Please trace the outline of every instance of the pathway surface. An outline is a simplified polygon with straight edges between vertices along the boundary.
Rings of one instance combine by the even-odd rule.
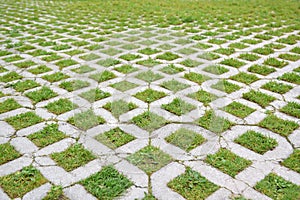
[[[208,30],[184,32],[177,25],[161,28],[154,26],[126,29],[104,35],[93,24],[78,26],[57,20],[49,14],[40,19],[30,19],[31,9],[22,12],[23,19],[17,17],[11,21],[0,20],[0,154],[0,200],[13,198],[30,199],[42,199],[48,195],[54,195],[55,187],[62,198],[74,200],[102,199],[105,195],[121,199],[198,199],[205,198],[213,200],[220,199],[275,199],[272,187],[267,188],[264,184],[274,185],[278,181],[291,187],[296,195],[300,185],[299,162],[300,134],[299,125],[300,89],[299,85],[300,75],[300,32],[296,29],[283,30],[291,26],[281,26],[266,30],[266,24],[244,28],[240,33],[225,26],[221,29],[213,26]],[[9,19],[9,15],[16,12],[18,4],[8,6],[2,0],[0,6],[1,15]],[[17,179],[22,186],[12,181]]]

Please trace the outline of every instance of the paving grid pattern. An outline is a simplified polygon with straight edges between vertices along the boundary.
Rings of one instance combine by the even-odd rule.
[[[228,199],[240,195],[250,199],[272,199],[264,194],[254,189],[255,185],[271,172],[295,184],[300,186],[300,174],[280,164],[284,160],[292,154],[294,150],[300,147],[300,131],[298,126],[285,136],[257,125],[271,113],[279,118],[300,124],[299,117],[289,115],[279,110],[291,102],[300,103],[299,97],[300,93],[299,79],[292,82],[278,79],[287,73],[292,73],[299,78],[300,58],[293,61],[279,58],[281,54],[288,53],[299,57],[299,53],[290,51],[300,44],[299,30],[291,30],[279,36],[272,35],[270,39],[255,39],[258,34],[265,34],[264,30],[236,38],[228,39],[236,31],[222,32],[215,36],[210,36],[205,32],[215,32],[217,28],[207,31],[188,33],[172,29],[175,27],[161,28],[154,26],[127,30],[103,36],[91,31],[93,27],[80,28],[81,36],[86,35],[87,39],[66,33],[44,32],[35,27],[40,26],[58,26],[47,23],[46,18],[26,24],[18,24],[17,20],[12,24],[0,25],[0,42],[2,42],[0,52],[6,51],[11,53],[0,57],[0,81],[0,91],[4,94],[0,99],[0,104],[9,99],[14,99],[20,106],[15,109],[6,111],[0,114],[0,144],[10,143],[21,156],[0,165],[0,177],[14,173],[31,164],[49,181],[25,194],[21,199],[42,199],[49,192],[52,185],[61,185],[65,196],[71,199],[97,199],[78,182],[101,170],[105,165],[112,165],[133,182],[132,186],[123,193],[120,199],[142,199],[151,186],[152,195],[158,199],[184,199],[184,197],[169,188],[166,184],[185,171],[186,167],[190,167],[215,184],[221,187],[206,199]],[[148,176],[144,171],[128,161],[127,157],[150,144],[160,149],[174,160]],[[207,155],[216,153],[221,148],[227,149],[239,156],[251,161],[250,165],[233,177],[205,162]],[[64,151],[75,143],[79,143],[98,157],[70,171],[66,171],[52,159],[51,154]],[[277,146],[263,154],[257,153],[233,141],[250,129],[277,140]],[[205,138],[205,142],[188,152],[166,141],[167,136],[182,128],[191,130]],[[67,136],[45,147],[39,147],[28,137],[52,123],[58,124],[59,130]],[[215,133],[194,123],[211,109],[219,116],[227,119],[234,124],[231,128],[220,133]],[[95,137],[117,127],[135,137],[131,142],[110,148],[98,141]],[[72,124],[68,122],[70,118],[89,109],[104,119],[105,123],[96,125],[83,130],[78,127],[80,119]],[[133,118],[148,111],[164,118],[168,123],[149,131],[133,122]],[[27,127],[16,130],[7,120],[8,118],[32,111],[44,120]],[[249,68],[255,64],[262,65],[270,56],[288,64],[281,68],[272,67],[275,71],[267,75],[250,72]],[[171,103],[176,97],[192,105],[192,109],[181,115],[177,115],[162,108],[162,105]],[[61,114],[53,114],[45,106],[60,99],[67,99],[78,106]],[[242,97],[252,89],[276,98],[264,107]],[[222,109],[233,102],[238,102],[254,110],[243,119]],[[118,117],[113,115],[116,111],[103,108],[108,102],[114,102],[120,100],[137,105],[133,109],[128,109]],[[44,85],[56,93],[55,97],[35,102],[26,95],[31,92],[40,90]],[[165,93],[165,96],[149,103],[137,98],[136,94],[150,88]],[[211,87],[222,78],[232,83],[241,87],[230,94]],[[201,89],[215,95],[217,99],[205,104],[189,96]],[[271,81],[291,86],[289,90],[282,94],[263,89],[262,86]],[[96,88],[111,94],[105,98],[98,100],[92,94],[93,103],[84,98],[81,94]],[[6,34],[5,30],[14,31],[12,25],[19,26],[34,27],[37,33],[22,33],[16,37]],[[87,86],[73,91],[63,89],[61,83],[75,80],[87,81]],[[258,79],[248,84],[229,78],[242,72],[255,75]],[[39,86],[18,92],[14,84],[21,80],[34,80]],[[248,46],[243,49],[236,49],[230,56],[214,51],[223,48],[227,48],[238,41]],[[280,44],[284,46],[280,49],[273,49],[272,54],[264,55],[253,52],[258,48],[264,47],[269,44]],[[55,53],[61,57],[53,61],[44,61],[47,55],[31,56],[36,49]],[[165,82],[175,80],[186,86],[175,92],[162,86]],[[114,75],[110,80],[98,81],[93,75],[104,71],[111,71]],[[217,75],[206,71],[205,68],[216,64],[228,70],[224,73]],[[199,83],[187,79],[187,74],[194,72],[210,78]],[[245,63],[238,68],[220,63],[227,58],[235,58]],[[69,77],[51,82],[44,77],[60,71]],[[147,74],[140,78],[139,74],[150,71],[161,76],[158,80],[148,82],[141,80],[152,76]],[[163,68],[172,64],[184,70],[174,74],[164,73]],[[167,52],[172,52],[180,57],[170,61],[157,58]],[[135,68],[131,73],[126,74],[116,70],[121,66],[129,64]],[[36,75],[29,71],[41,65],[47,66],[50,70]],[[240,54],[249,53],[259,56],[257,60],[250,61],[239,58]],[[72,70],[85,65],[92,67],[92,71],[80,74]],[[4,81],[4,76],[16,71],[22,78]],[[125,81],[132,83],[128,88],[119,90],[113,84]],[[160,63],[148,67],[138,63],[150,58]],[[26,44],[35,48],[20,52],[17,44],[24,38],[22,46]],[[58,61],[71,58],[74,62],[70,66],[60,67]],[[281,43],[280,38],[296,37],[294,44]],[[218,55],[216,59],[200,58],[206,51]],[[184,65],[186,58],[199,62],[190,68]],[[146,48],[160,50],[150,55],[140,52]],[[130,61],[121,58],[128,53],[139,56]],[[18,67],[18,63],[26,61],[34,62],[33,66]],[[0,199],[10,199],[5,190],[0,188]],[[104,66],[103,62],[108,59],[119,60],[110,66]],[[221,39],[226,41],[222,44],[212,44],[211,39]],[[8,58],[18,54],[22,59],[10,62]],[[48,46],[42,45],[42,38],[55,43]],[[9,48],[3,43],[10,39],[15,46]],[[257,44],[247,44],[245,39],[259,40]],[[67,45],[66,49],[54,50],[58,44]],[[71,56],[67,54],[71,50],[82,50],[77,54]],[[80,46],[74,45],[74,41],[88,42]],[[87,49],[92,45],[100,45],[96,50]],[[200,35],[205,37],[195,41],[195,37]],[[106,38],[101,41],[94,41],[97,37]],[[286,27],[273,28],[274,32]],[[204,49],[199,43],[209,45]],[[59,24],[67,27],[67,23],[59,22]],[[94,54],[86,59],[82,56]],[[70,26],[69,31],[77,31]],[[252,27],[260,29],[265,26]],[[126,84],[122,82],[121,87]]]

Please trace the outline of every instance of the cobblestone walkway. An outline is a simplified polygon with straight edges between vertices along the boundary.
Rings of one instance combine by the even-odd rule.
[[[153,25],[122,28],[117,22],[113,24],[82,21],[77,24],[56,18],[57,10],[52,16],[50,11],[35,18],[29,4],[27,10],[25,4],[0,2],[0,199],[69,199],[73,200],[104,199],[208,199],[212,200],[225,199],[300,199],[300,150],[300,111],[300,33],[298,28],[290,24],[271,27],[266,24],[259,24],[237,30],[228,25],[219,27],[211,24],[206,28],[193,27],[183,30],[183,25],[173,25],[164,28]]]

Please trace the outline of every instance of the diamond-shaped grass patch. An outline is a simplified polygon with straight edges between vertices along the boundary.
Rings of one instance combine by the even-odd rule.
[[[199,65],[203,63],[195,60],[190,59],[186,59],[183,61],[179,63],[187,67],[191,67],[190,68],[199,66]]]
[[[247,100],[251,101],[258,104],[263,107],[265,107],[267,106],[276,99],[275,97],[265,94],[259,91],[251,90],[248,92],[243,94],[243,98]]]
[[[167,95],[163,92],[158,91],[151,89],[149,89],[149,88],[141,92],[136,93],[134,96],[139,99],[147,103],[151,103],[157,100],[166,96]]]
[[[173,80],[163,82],[161,85],[163,87],[174,92],[178,92],[179,91],[187,88],[188,87],[190,86],[187,84],[185,84],[175,80],[176,79],[171,79]]]
[[[5,82],[5,83],[20,79],[24,78],[23,77],[17,73],[15,72],[10,72],[2,76],[0,76],[0,80],[1,82]]]
[[[189,55],[199,52],[191,48],[184,48],[177,51],[177,52],[182,54]]]
[[[43,199],[44,200],[69,200],[69,198],[68,198],[64,195],[62,186],[58,186],[54,185],[55,186],[52,186],[50,190],[47,194]]]
[[[292,73],[286,73],[279,77],[277,78],[280,80],[286,81],[292,83],[300,85],[300,75],[296,73],[290,72]]]
[[[102,117],[98,116],[96,116],[94,112],[92,110],[88,110],[83,112],[75,114],[74,116],[68,119],[68,122],[73,125],[77,127],[82,130],[87,130],[91,128],[100,124],[106,123],[105,122],[105,121]]]
[[[250,67],[248,69],[249,72],[255,73],[265,76],[276,71],[276,69],[262,65],[258,65],[256,64],[254,65],[253,65]]]
[[[23,92],[30,89],[40,86],[40,84],[32,80],[27,80],[23,81],[19,81],[11,86],[18,92]]]
[[[51,68],[48,67],[44,65],[42,65],[28,70],[30,73],[35,74],[40,74],[45,73],[51,71]]]
[[[11,117],[5,119],[6,122],[11,125],[17,130],[18,130],[34,125],[43,121],[43,119],[35,114],[34,112],[27,112],[25,113],[19,114],[15,116]]]
[[[250,61],[255,61],[259,59],[261,57],[259,56],[254,54],[248,53],[243,53],[245,54],[241,54],[240,53],[239,58]]]
[[[121,174],[115,169],[111,166],[104,166],[101,171],[96,173],[92,175],[86,179],[80,182],[85,188],[85,189],[99,199],[111,200],[116,198],[117,197],[122,195],[126,190],[127,189],[133,185],[133,183],[127,178],[122,174]]]
[[[205,71],[213,74],[220,75],[229,71],[228,69],[220,65],[211,65],[209,66],[208,66],[204,68],[203,67],[203,71]]]
[[[121,63],[120,61],[112,58],[106,58],[108,59],[98,61],[97,64],[102,65],[100,66],[108,67],[116,65]]]
[[[91,53],[89,54],[78,57],[81,59],[85,60],[86,61],[90,61],[95,60],[101,57],[95,54]]]
[[[184,78],[185,78],[191,81],[199,84],[200,85],[204,82],[210,79],[209,77],[204,75],[193,72],[188,73],[184,74]]]
[[[21,107],[22,106],[13,99],[11,98],[9,99],[8,99],[0,103],[0,114],[13,110],[14,110]]]
[[[58,124],[53,124],[55,123],[47,125],[43,130],[42,128],[42,130],[29,135],[28,138],[37,146],[41,148],[42,148],[49,145],[66,138],[66,135],[58,129]]]
[[[300,118],[300,104],[295,102],[288,102],[288,104],[281,108],[280,111],[287,114],[297,118]]]
[[[264,154],[266,152],[275,148],[278,144],[276,140],[270,137],[264,136],[263,134],[250,130],[248,131],[237,138],[233,141],[255,152],[260,154]]]
[[[138,69],[130,65],[122,65],[122,66],[114,68],[114,70],[115,70],[124,74],[127,74],[137,71]]]
[[[173,53],[169,52],[166,52],[162,54],[157,56],[156,58],[158,59],[170,61],[174,60],[178,58],[179,58],[181,57]]]
[[[55,82],[65,79],[69,78],[70,76],[67,75],[61,72],[55,72],[57,73],[49,74],[42,76],[42,78],[52,83]]]
[[[197,107],[193,105],[185,102],[182,100],[178,98],[175,98],[171,103],[167,104],[162,104],[162,106],[161,107],[166,110],[179,116],[180,116],[187,113],[196,108]]]
[[[115,74],[109,71],[105,70],[105,71],[98,73],[90,75],[89,78],[91,78],[98,82],[98,83],[102,82],[115,78],[116,76]]]
[[[70,66],[77,64],[79,64],[77,62],[71,59],[67,59],[65,60],[61,60],[55,63],[55,65],[59,66],[60,69]]]
[[[200,55],[196,56],[199,58],[211,61],[216,59],[220,58],[220,56],[216,54],[209,52],[205,52],[207,53],[204,53]]]
[[[286,66],[287,64],[288,66],[288,62],[278,60],[278,59],[271,57],[267,59],[266,59],[263,64],[271,66],[278,68],[282,68]]]
[[[203,90],[200,90],[194,93],[189,94],[188,97],[192,98],[203,103],[205,105],[203,106],[208,106],[209,103],[217,99],[217,96],[208,92]]]
[[[118,127],[113,129],[112,129],[104,133],[100,134],[95,137],[96,140],[102,143],[112,149],[115,149],[135,139],[135,137],[125,132],[119,128]]]
[[[284,54],[280,54],[279,57],[280,58],[286,60],[293,61],[294,62],[300,59],[300,56],[298,55],[291,54],[285,53]]]
[[[188,152],[192,150],[202,144],[205,140],[200,134],[198,134],[195,132],[185,128],[181,128],[179,129],[164,139],[168,142]]]
[[[231,114],[241,118],[244,118],[251,114],[251,113],[255,111],[255,109],[253,109],[238,102],[232,102],[232,103],[224,107],[223,110]]]
[[[82,89],[82,88],[90,86],[90,83],[86,81],[78,80],[73,80],[71,81],[67,81],[60,83],[59,87],[60,87],[68,91],[69,92],[71,92],[75,90]]]
[[[2,66],[0,66],[0,73],[2,73],[8,71],[7,69]]]
[[[287,136],[293,132],[293,131],[299,127],[299,123],[298,125],[296,122],[288,120],[284,120],[272,114],[270,115],[269,115],[260,122],[259,125],[260,126],[264,128],[266,128],[270,130],[283,136]]]
[[[150,58],[146,60],[142,60],[135,63],[141,65],[148,67],[153,67],[162,63],[158,61]]]
[[[90,67],[87,65],[83,65],[77,68],[72,69],[70,70],[76,73],[82,74],[90,72],[95,70],[95,68]]]
[[[127,112],[136,108],[138,107],[134,104],[130,102],[130,103],[125,102],[127,101],[121,100],[115,100],[117,101],[109,102],[102,107],[104,108],[111,112],[114,117],[119,118],[119,116]]]
[[[107,49],[101,51],[101,52],[110,56],[114,56],[120,53],[123,53],[121,52],[123,51],[112,48],[109,48]]]
[[[167,123],[167,122],[164,118],[160,116],[155,114],[148,111],[145,112],[139,115],[134,117],[132,120],[135,124],[141,128],[146,130],[150,132],[154,131],[154,130],[159,128]]]
[[[139,74],[135,76],[137,78],[147,82],[150,83],[160,79],[164,77],[163,76],[159,74],[155,73],[153,73],[153,72],[149,70],[149,71],[139,73]]]
[[[27,68],[31,66],[36,65],[36,63],[32,61],[25,61],[23,62],[15,63],[14,65],[20,68]]]
[[[210,154],[206,157],[205,161],[223,172],[233,177],[250,165],[252,162],[243,158],[239,156],[238,156],[230,151],[222,148],[218,152],[214,154]]]
[[[180,72],[183,72],[184,70],[185,69],[181,67],[177,67],[173,64],[171,64],[167,66],[162,68],[160,71],[164,72],[162,73],[171,74],[176,74]]]
[[[296,200],[300,198],[300,186],[298,186],[289,181],[288,181],[277,175],[273,173],[271,173],[268,175],[262,180],[255,185],[254,189],[255,189],[268,196],[273,199],[280,200]]]
[[[232,126],[234,125],[233,123],[226,119],[222,117],[216,116],[214,112],[211,110],[207,110],[204,115],[202,117],[201,116],[197,122],[200,126],[211,131],[215,133],[221,133],[227,130]]]
[[[22,155],[17,151],[15,149],[12,145],[8,143],[3,143],[5,144],[0,144],[0,155],[3,155],[0,158],[0,165],[18,158]]]
[[[27,166],[29,167],[25,167],[20,171],[16,172],[3,177],[0,177],[0,185],[10,198],[20,198],[30,191],[42,185],[47,182],[47,181],[37,169],[32,166]]]
[[[128,53],[130,54],[125,54],[120,56],[120,58],[126,60],[126,61],[130,61],[135,60],[141,58],[141,56],[140,55],[132,54]]]
[[[230,59],[226,59],[221,62],[221,64],[228,65],[226,66],[231,66],[237,68],[239,68],[246,64],[246,63],[243,62],[233,58],[228,58]]]
[[[150,55],[155,54],[160,52],[160,51],[156,49],[146,48],[144,49],[138,51],[138,52],[146,55]]]
[[[138,86],[139,85],[126,81],[123,81],[109,85],[112,87],[123,92],[134,88]]]
[[[261,88],[274,92],[281,94],[283,94],[287,92],[293,88],[292,86],[285,84],[273,81],[271,81],[267,83],[262,86]]]
[[[4,61],[9,62],[13,62],[25,59],[23,58],[22,57],[18,55],[14,55],[14,56],[7,57],[3,59]]]
[[[151,146],[147,146],[127,157],[128,161],[135,165],[144,171],[149,175],[163,167],[168,164],[172,161],[172,157],[160,150],[159,148]]]
[[[208,180],[199,173],[195,171],[190,168],[187,168],[184,174],[182,174],[178,176],[167,184],[167,186],[184,197],[185,198],[189,200],[201,200],[205,199],[214,192],[220,188],[216,185]]]
[[[34,91],[26,93],[25,95],[32,100],[34,104],[38,103],[38,102],[47,100],[57,96],[57,93],[56,93],[49,88],[45,86],[44,85],[41,89]]]
[[[62,167],[67,171],[71,171],[79,167],[84,165],[93,160],[96,158],[91,152],[87,150],[80,144],[74,144],[62,152],[56,153],[51,154],[51,157],[58,165]]]
[[[240,89],[241,87],[228,81],[223,79],[224,80],[220,80],[215,84],[211,85],[211,88],[219,90],[225,92],[229,94],[236,91]]]
[[[300,173],[300,149],[295,149],[293,153],[286,159],[281,163],[282,165],[295,171],[299,173]]]
[[[250,74],[243,72],[241,72],[238,74],[230,77],[230,79],[240,82],[244,83],[248,85],[260,79],[255,75],[251,74]]]
[[[92,89],[86,92],[81,93],[79,96],[83,98],[92,103],[93,102],[106,98],[111,96],[111,94],[107,92],[105,92],[97,88],[96,89]]]
[[[50,103],[46,106],[44,107],[46,108],[51,112],[57,115],[70,111],[76,108],[78,108],[79,107],[75,104],[73,104],[70,100],[63,98],[65,99],[60,99],[56,101]]]

